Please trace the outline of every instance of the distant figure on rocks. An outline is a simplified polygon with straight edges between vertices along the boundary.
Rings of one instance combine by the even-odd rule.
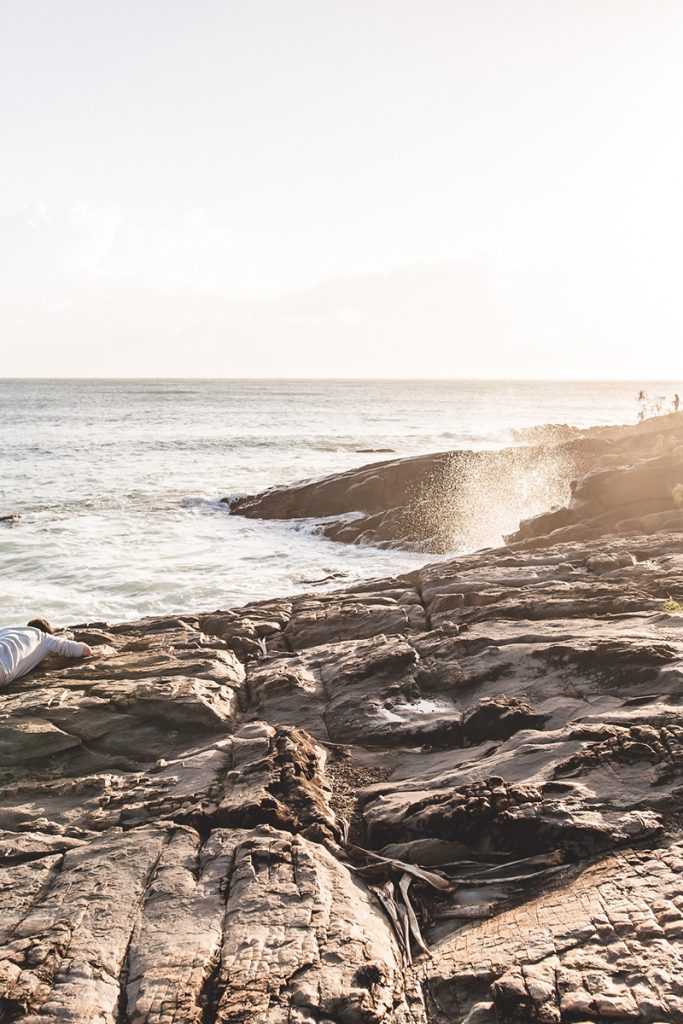
[[[675,412],[679,411],[680,402],[680,398],[678,394],[674,394],[674,408]]]
[[[10,627],[0,629],[0,684],[6,684],[24,675],[33,669],[49,654],[72,658],[90,657],[93,653],[89,645],[55,635],[54,629],[45,619],[31,620],[27,627]]]

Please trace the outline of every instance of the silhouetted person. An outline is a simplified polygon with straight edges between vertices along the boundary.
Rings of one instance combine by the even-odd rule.
[[[679,395],[675,393],[674,400],[674,408],[675,412],[679,412],[680,399]]]

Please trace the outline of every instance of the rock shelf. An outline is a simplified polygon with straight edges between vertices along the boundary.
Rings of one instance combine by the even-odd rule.
[[[43,665],[0,693],[0,1021],[154,1024],[486,1024],[683,1022],[683,604],[683,515],[678,508],[683,428],[668,428],[623,439],[581,477],[566,508],[524,524],[507,545],[427,566],[408,576],[224,610],[120,624],[88,623],[72,629],[96,651],[92,661]]]

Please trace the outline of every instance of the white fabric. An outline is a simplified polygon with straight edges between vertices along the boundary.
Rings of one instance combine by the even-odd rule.
[[[0,683],[8,683],[26,674],[39,664],[47,655],[52,653],[65,657],[82,657],[85,653],[85,645],[59,636],[47,634],[34,627],[10,627],[0,629]]]

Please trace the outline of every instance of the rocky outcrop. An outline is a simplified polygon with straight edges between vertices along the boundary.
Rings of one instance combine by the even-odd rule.
[[[313,481],[271,489],[256,495],[225,500],[232,514],[260,519],[319,520],[314,529],[332,541],[438,553],[479,546],[492,540],[499,543],[502,533],[518,523],[522,512],[538,511],[563,500],[569,495],[569,480],[585,471],[612,443],[605,437],[582,436],[548,445],[512,448],[501,451],[453,451],[376,463]]]
[[[537,533],[499,548],[437,563],[406,576],[328,593],[254,603],[243,608],[121,624],[89,623],[72,631],[96,650],[92,661],[46,664],[0,693],[0,1021],[195,1024],[487,1024],[683,1021],[681,942],[683,935],[683,604],[683,527],[664,519],[660,528],[584,537]],[[628,505],[638,478],[656,501],[677,485],[674,449],[654,455],[647,446],[620,453],[624,465],[596,469],[616,475],[577,484],[575,495]]]
[[[570,499],[567,504],[522,522],[519,529],[507,538],[510,544],[525,543],[531,547],[539,538],[541,543],[591,539],[610,533],[633,535],[652,533],[664,529],[678,529],[683,522],[683,473],[683,422],[678,414],[646,422],[640,428],[614,441],[607,452],[595,460],[589,472],[572,482]]]
[[[659,514],[672,511],[671,488],[660,467],[652,466],[648,483],[646,469],[633,467],[630,480],[624,467],[657,456],[669,456],[683,441],[683,416],[671,414],[650,418],[634,426],[596,427],[582,431],[559,424],[520,432],[520,440],[528,443],[499,451],[452,451],[375,463],[320,479],[271,489],[255,495],[225,500],[232,514],[260,519],[313,520],[312,528],[332,541],[444,554],[499,544],[506,534],[511,542],[545,536],[559,529],[575,528],[555,539],[586,538],[626,527],[644,520],[644,529],[661,529],[671,517]],[[610,481],[620,479],[612,492]]]

